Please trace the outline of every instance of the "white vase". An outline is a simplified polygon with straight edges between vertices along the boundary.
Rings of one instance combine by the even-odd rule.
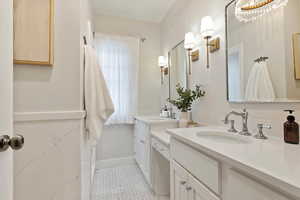
[[[189,118],[190,114],[189,112],[182,112],[180,113],[179,124],[179,128],[187,128],[188,126],[188,124],[190,120]]]

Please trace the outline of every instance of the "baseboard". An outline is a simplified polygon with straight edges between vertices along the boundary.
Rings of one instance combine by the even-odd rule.
[[[135,164],[135,160],[134,157],[127,157],[123,158],[113,159],[104,160],[100,160],[96,162],[96,170],[99,169],[111,168],[114,167],[122,165],[126,165]]]

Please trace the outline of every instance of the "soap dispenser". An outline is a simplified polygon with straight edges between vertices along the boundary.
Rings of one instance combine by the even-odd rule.
[[[165,118],[169,116],[169,112],[166,104],[162,110],[161,117],[164,117]]]
[[[285,110],[285,112],[289,112],[290,115],[287,118],[288,121],[284,123],[284,139],[286,143],[295,144],[299,144],[299,124],[295,122],[295,117],[291,114],[293,114],[294,110]]]

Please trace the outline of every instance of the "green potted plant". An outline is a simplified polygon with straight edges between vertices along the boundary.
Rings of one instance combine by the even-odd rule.
[[[176,90],[179,96],[176,100],[168,99],[168,102],[175,106],[180,112],[181,110],[180,119],[180,127],[186,127],[189,121],[189,113],[192,109],[192,105],[195,101],[200,99],[201,97],[205,96],[206,92],[203,90],[201,85],[197,85],[195,86],[195,90],[187,89],[184,88],[179,84],[176,85]]]

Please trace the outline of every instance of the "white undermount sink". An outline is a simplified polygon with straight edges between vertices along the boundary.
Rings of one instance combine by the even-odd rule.
[[[250,139],[245,136],[234,135],[231,133],[219,131],[202,131],[197,133],[197,137],[201,138],[202,139],[207,140],[218,143],[239,144],[246,144],[251,142]]]

